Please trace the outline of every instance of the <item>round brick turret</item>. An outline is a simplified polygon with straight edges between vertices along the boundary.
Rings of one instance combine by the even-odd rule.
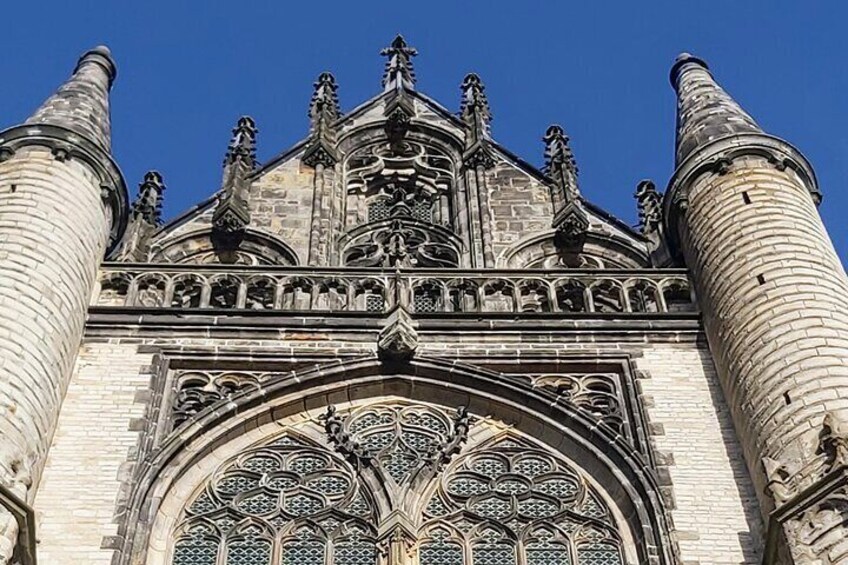
[[[110,244],[115,245],[126,223],[126,190],[120,173],[110,154],[109,91],[116,72],[109,50],[101,46],[82,55],[72,77],[24,124],[0,133],[0,341],[0,484],[31,505],[49,447],[81,339],[89,299],[93,289],[97,270]],[[15,524],[0,509],[0,563],[7,559],[15,537]]]
[[[804,157],[788,143],[765,133],[716,83],[703,60],[683,54],[673,66],[671,79],[678,95],[677,168],[665,197],[666,230],[690,270],[703,313],[705,330],[765,516],[775,508],[774,488],[763,464],[780,468],[781,477],[805,480],[817,448],[816,440],[826,412],[848,421],[848,279],[816,209],[820,198],[813,171]]]

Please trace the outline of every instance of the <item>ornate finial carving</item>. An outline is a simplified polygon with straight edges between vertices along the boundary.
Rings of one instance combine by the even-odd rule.
[[[402,89],[414,90],[416,78],[412,63],[412,57],[417,56],[417,50],[409,46],[401,35],[397,35],[390,46],[381,50],[381,55],[387,58],[384,75],[383,74],[382,83],[385,92]]]
[[[386,103],[384,114],[386,118],[385,130],[392,151],[397,154],[403,152],[403,142],[409,129],[411,120],[415,115],[415,108],[413,102],[405,90],[397,90]]]
[[[161,174],[156,171],[152,170],[145,173],[144,180],[139,186],[139,191],[138,196],[133,205],[131,215],[133,220],[140,219],[153,226],[159,226],[161,223],[161,215],[162,199],[165,188]]]
[[[545,159],[546,163],[545,170],[554,183],[553,200],[555,210],[579,199],[578,170],[575,158],[569,145],[569,139],[560,125],[552,125],[547,130],[543,139],[545,143]]]
[[[340,107],[337,93],[338,87],[334,76],[329,72],[322,72],[314,84],[314,91],[310,103],[310,108],[309,115],[313,130],[317,128],[321,122],[331,122],[337,119],[340,114]]]
[[[638,216],[640,229],[642,234],[647,235],[656,231],[661,221],[661,204],[662,194],[657,191],[654,183],[650,180],[643,180],[638,185],[634,196],[637,201]]]
[[[340,115],[340,110],[335,79],[331,73],[323,72],[314,84],[314,90],[310,105],[309,115],[311,124],[310,141],[301,160],[304,164],[314,167],[320,164],[326,166],[333,166],[338,159],[334,147],[334,133],[331,126]]]
[[[483,84],[478,75],[471,73],[465,77],[461,86],[462,96],[460,115],[468,130],[466,137],[466,148],[463,158],[464,163],[471,168],[482,166],[486,168],[492,167],[495,161],[490,144],[490,133],[491,113]]]
[[[224,165],[225,169],[230,165],[238,161],[244,163],[251,172],[255,168],[256,160],[256,137],[258,130],[253,119],[248,116],[242,116],[238,121],[236,126],[232,131],[233,134],[224,160]]]
[[[482,137],[488,138],[490,131],[490,124],[492,117],[484,86],[479,76],[474,73],[468,73],[461,84],[462,98],[460,110],[460,115],[463,121],[475,132],[482,134]]]
[[[325,431],[330,442],[335,448],[340,453],[357,468],[360,464],[369,465],[373,462],[373,455],[359,443],[355,441],[349,433],[345,431],[343,419],[338,415],[335,406],[329,405],[325,414],[320,418],[324,420],[324,425]]]
[[[826,474],[840,466],[848,465],[848,432],[844,429],[842,424],[833,413],[828,412],[823,419],[822,426],[819,436],[819,442],[816,454],[824,456],[824,467],[821,474]]]
[[[467,440],[470,421],[468,410],[466,406],[459,406],[453,419],[453,429],[451,437],[440,447],[435,459],[436,469],[446,464],[457,454],[461,451],[463,445]]]
[[[556,229],[555,242],[562,252],[568,255],[576,255],[582,251],[588,233],[589,223],[588,217],[579,202],[579,201],[569,203],[555,215],[553,225]]]
[[[213,233],[218,243],[226,247],[237,245],[250,220],[250,214],[247,199],[249,188],[249,177],[256,167],[256,135],[258,130],[252,118],[244,116],[238,120],[224,160],[224,176],[221,194],[212,219]]]
[[[774,500],[776,506],[780,506],[786,502],[794,496],[794,489],[790,483],[790,475],[786,467],[777,461],[769,457],[764,457],[762,461],[768,481],[767,488]]]
[[[116,258],[122,261],[142,261],[146,260],[150,245],[150,239],[153,233],[161,223],[161,213],[162,199],[165,188],[161,174],[156,171],[148,171],[139,187],[138,196],[133,204],[128,226],[124,237],[122,246]]]
[[[377,346],[379,357],[386,361],[408,361],[413,357],[418,346],[418,335],[412,319],[403,307],[397,306],[387,318],[385,326],[379,335]]]

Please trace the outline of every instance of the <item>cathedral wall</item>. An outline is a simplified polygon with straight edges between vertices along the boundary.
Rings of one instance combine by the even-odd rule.
[[[735,433],[729,409],[725,402],[707,345],[654,344],[635,360],[636,365],[646,378],[639,380],[658,464],[660,481],[671,486],[668,492],[674,534],[683,562],[706,564],[746,563],[759,564],[761,560],[763,531],[755,491],[744,462],[742,450]]]
[[[38,517],[39,563],[105,565],[111,563],[112,553],[106,546],[118,530],[116,516],[124,492],[122,486],[129,476],[136,454],[140,434],[138,425],[145,413],[145,398],[149,396],[150,376],[146,371],[153,356],[137,353],[137,345],[130,343],[86,343],[81,348],[59,419],[59,423],[47,461],[45,475],[34,504]]]
[[[291,159],[266,172],[252,184],[250,194],[251,226],[271,233],[283,240],[296,252],[301,264],[305,264],[309,253],[309,238],[312,215],[314,169],[301,164],[298,159]]]
[[[194,363],[217,363],[231,354],[230,369],[253,370],[264,359],[299,360],[312,366],[375,354],[379,324],[369,323],[357,330],[332,329],[331,320],[324,328],[281,329],[276,338],[244,331],[212,338],[191,332],[180,337],[173,331],[131,337],[133,328],[100,328],[91,334],[81,351],[63,410],[41,489],[35,505],[40,517],[40,558],[50,563],[112,564],[113,549],[120,545],[122,534],[119,523],[129,510],[125,507],[131,473],[140,450],[148,449],[150,424],[159,417],[155,389],[158,363],[169,357],[190,356]],[[690,332],[655,338],[648,334],[616,332],[615,338],[592,332],[461,332],[419,328],[420,344],[417,356],[496,367],[521,379],[531,360],[544,359],[552,367],[559,360],[579,359],[590,365],[599,359],[622,359],[636,369],[632,374],[637,396],[644,405],[646,428],[658,467],[658,479],[671,514],[672,534],[683,562],[700,564],[759,563],[760,524],[754,495],[705,344]]]
[[[540,233],[550,229],[552,218],[552,207],[549,189],[538,181],[509,163],[501,160],[491,169],[487,171],[486,178],[489,194],[489,220],[491,228],[494,256],[499,258],[505,249],[519,240],[529,234]]]

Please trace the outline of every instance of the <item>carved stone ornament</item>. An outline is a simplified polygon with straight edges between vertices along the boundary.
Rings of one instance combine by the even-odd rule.
[[[414,105],[408,94],[403,89],[395,92],[385,106],[384,113],[386,120],[384,127],[390,146],[394,152],[402,152],[402,143],[408,133],[412,118],[416,115]]]
[[[582,251],[588,231],[589,225],[589,221],[587,216],[578,202],[571,202],[557,213],[554,219],[554,227],[556,228],[555,243],[564,251],[571,253],[578,253]]]
[[[338,415],[335,406],[331,405],[327,407],[327,412],[321,417],[324,421],[324,427],[328,438],[338,452],[342,454],[348,461],[356,467],[360,465],[370,465],[374,456],[358,442],[354,441],[352,437],[344,428],[344,419]]]
[[[656,231],[661,222],[662,218],[661,206],[662,194],[656,190],[655,184],[649,180],[643,180],[638,185],[634,196],[637,201],[639,224],[642,234],[647,235]]]
[[[785,466],[770,457],[766,457],[762,460],[768,482],[767,488],[774,500],[776,506],[781,506],[794,495],[794,489],[789,481],[790,477],[789,473]]]
[[[418,346],[418,335],[412,319],[403,307],[398,307],[388,316],[385,326],[379,335],[377,346],[379,357],[385,361],[406,362],[413,357]]]
[[[764,458],[763,462],[768,480],[768,488],[774,498],[776,510],[771,514],[764,563],[777,563],[816,564],[826,565],[848,563],[848,547],[841,542],[848,538],[848,438],[841,423],[833,413],[827,413],[815,442],[815,457],[795,472],[790,472],[785,466],[770,458]]]
[[[438,469],[446,464],[456,455],[461,451],[462,447],[468,438],[468,432],[470,419],[467,407],[459,406],[453,420],[453,432],[449,440],[440,447],[437,456],[434,461],[436,469]]]
[[[841,422],[831,413],[827,413],[823,419],[822,428],[819,434],[819,443],[816,454],[824,456],[822,474],[828,473],[838,466],[848,465],[848,433],[844,430]]]

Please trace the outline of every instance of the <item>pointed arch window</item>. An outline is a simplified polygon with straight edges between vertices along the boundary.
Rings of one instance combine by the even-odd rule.
[[[454,414],[432,406],[398,401],[370,404],[337,414],[331,409],[321,421],[310,420],[235,455],[218,467],[188,502],[172,538],[170,565],[389,565],[413,563],[420,565],[623,565],[623,543],[616,520],[598,492],[580,470],[547,447],[512,432],[494,431],[490,421],[470,418],[463,409]],[[403,537],[403,551],[392,549]],[[397,534],[398,524],[405,524],[404,534]],[[406,517],[399,522],[391,522],[400,513]]]

